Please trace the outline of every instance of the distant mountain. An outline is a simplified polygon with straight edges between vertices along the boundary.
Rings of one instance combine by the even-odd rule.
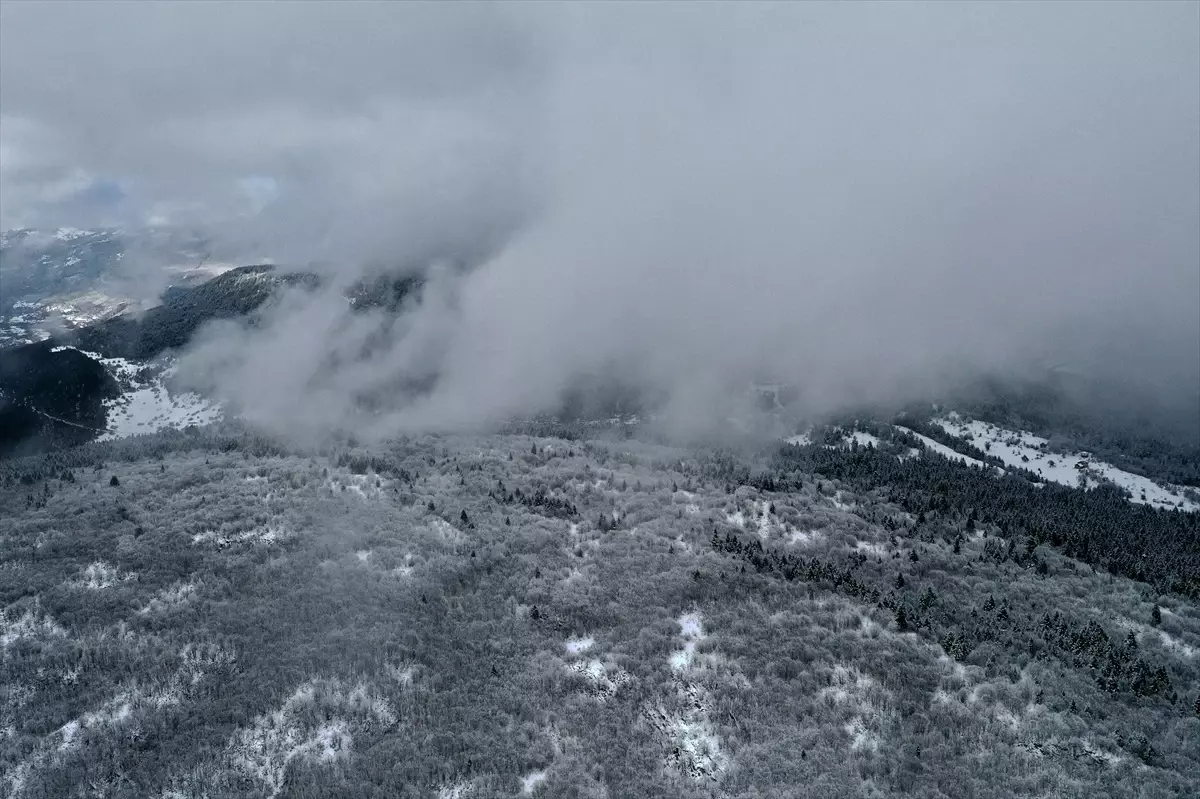
[[[0,455],[53,449],[80,444],[107,432],[105,401],[119,397],[123,390],[100,362],[88,354],[134,362],[145,362],[169,350],[184,346],[203,323],[213,319],[243,316],[257,310],[278,288],[289,285],[316,285],[316,277],[303,273],[279,273],[269,264],[235,268],[194,288],[181,288],[169,293],[162,304],[137,317],[125,314],[38,342],[0,349],[0,451]]]
[[[201,324],[212,319],[238,317],[252,312],[264,303],[278,287],[289,285],[316,285],[316,277],[306,273],[279,273],[270,265],[256,265],[235,268],[194,288],[186,289],[177,288],[165,295],[163,303],[149,310],[139,318],[123,315],[64,335],[61,342],[109,357],[136,359],[152,358],[165,350],[185,345]]]
[[[0,232],[0,347],[47,339],[54,331],[77,329],[157,303],[163,289],[192,287],[233,267],[202,233],[170,228],[153,228],[130,231],[115,229],[84,230],[63,228],[54,231],[27,229]]]

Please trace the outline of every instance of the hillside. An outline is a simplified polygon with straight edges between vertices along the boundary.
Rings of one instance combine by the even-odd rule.
[[[163,303],[138,316],[123,314],[40,342],[0,349],[0,421],[4,421],[0,438],[0,456],[16,451],[28,452],[76,445],[105,433],[111,425],[107,413],[119,395],[123,407],[139,401],[132,393],[142,388],[141,371],[156,358],[186,344],[205,321],[250,315],[281,288],[292,285],[315,285],[315,277],[301,273],[278,274],[271,265],[234,268],[193,288],[179,288],[165,295]],[[157,363],[150,371],[161,372],[163,366]]]
[[[13,796],[63,796],[86,784],[105,796],[723,796],[805,796],[1160,797],[1192,795],[1200,779],[1200,612],[1194,592],[1158,587],[1104,568],[1120,545],[1099,537],[1086,546],[1028,536],[1060,507],[1078,516],[1090,507],[1168,526],[1180,515],[1073,488],[1030,488],[1015,474],[999,478],[931,453],[901,460],[860,435],[755,452],[684,450],[594,432],[590,441],[522,435],[409,439],[378,450],[293,451],[228,426],[97,444],[0,465],[0,603],[3,607],[0,769]],[[1199,541],[1193,521],[1177,550],[1184,575]],[[893,469],[884,486],[871,475]]]
[[[52,348],[48,341],[0,351],[0,457],[15,452],[77,445],[93,438],[105,428],[106,418],[104,401],[118,396],[120,389],[116,382],[97,361],[76,350]]]
[[[253,311],[263,304],[279,287],[312,280],[311,276],[277,273],[271,265],[256,265],[232,269],[193,288],[168,292],[161,305],[150,309],[138,319],[125,315],[68,334],[61,342],[110,357],[141,360],[149,359],[166,350],[185,345],[200,326],[209,320],[242,316]]]

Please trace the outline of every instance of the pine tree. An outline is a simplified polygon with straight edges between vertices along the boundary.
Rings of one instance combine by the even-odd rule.
[[[1151,616],[1151,624],[1156,627],[1160,625],[1162,619],[1160,607],[1156,604],[1152,607]]]
[[[908,630],[908,622],[906,612],[904,606],[900,605],[895,614],[895,622],[898,630],[902,632]]]
[[[540,620],[540,612],[537,606],[535,605],[530,612],[530,617],[535,621]]]
[[[120,485],[120,481],[118,479],[116,475],[111,476],[109,486],[116,487]]]

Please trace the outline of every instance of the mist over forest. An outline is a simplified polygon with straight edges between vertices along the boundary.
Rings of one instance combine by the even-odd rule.
[[[797,385],[806,411],[817,415],[849,405],[922,399],[984,375],[1023,376],[1053,368],[1114,383],[1185,418],[1200,400],[1200,180],[1200,64],[1193,4],[1061,4],[1036,7],[784,4],[700,7],[351,5],[138,7],[9,5],[3,10],[4,226],[45,225],[155,220],[205,226],[222,246],[328,276],[327,289],[284,302],[256,326],[213,329],[185,359],[184,371],[204,387],[282,431],[349,426],[364,435],[478,428],[555,409],[573,384],[605,373],[657,398],[682,430],[722,419],[734,394],[752,380]],[[422,274],[426,288],[400,321],[348,314],[344,287],[379,274]],[[391,396],[365,420],[353,411],[363,397]],[[118,200],[87,203],[99,183],[118,185]],[[397,389],[399,375],[421,389]]]
[[[1200,2],[293,3],[43,3],[0,1],[0,796],[27,799],[538,798],[835,799],[1176,799],[1200,794]]]

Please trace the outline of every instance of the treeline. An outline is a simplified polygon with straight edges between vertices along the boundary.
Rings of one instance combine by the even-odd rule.
[[[1053,545],[1068,555],[1100,568],[1191,597],[1200,597],[1200,515],[1176,510],[1164,510],[1129,502],[1121,489],[1104,485],[1087,491],[1051,483],[1036,485],[1010,472],[1000,476],[932,455],[902,460],[872,448],[855,447],[849,450],[785,446],[776,455],[769,474],[777,485],[793,484],[806,473],[843,481],[861,492],[875,492],[913,514],[972,517],[978,522],[993,525],[1005,539]]]
[[[1053,545],[1068,556],[1119,575],[1146,582],[1165,592],[1174,592],[1193,598],[1200,597],[1200,515],[1131,503],[1118,487],[1104,486],[1085,491],[1052,483],[1034,484],[1009,468],[1004,475],[955,462],[928,452],[920,458],[901,458],[886,450],[858,445],[832,449],[816,443],[805,446],[782,445],[772,456],[766,469],[755,470],[732,454],[713,454],[703,462],[707,476],[731,485],[748,485],[763,491],[793,492],[816,478],[839,482],[856,492],[873,495],[897,505],[922,521],[951,521],[962,526],[988,525],[1011,543],[1006,555],[1024,565],[1037,566],[1033,559],[1022,561],[1020,545],[1028,551],[1041,544]]]
[[[910,585],[900,572],[887,584],[882,584],[883,577],[863,573],[859,567],[867,560],[862,554],[850,554],[848,565],[837,565],[817,557],[808,558],[788,551],[763,546],[761,540],[727,531],[723,537],[714,531],[711,541],[713,550],[739,558],[757,572],[791,582],[801,581],[820,584],[843,595],[893,613],[897,631],[915,631],[940,644],[955,660],[964,661],[982,644],[997,644],[1016,656],[1025,650],[1039,657],[1050,657],[1094,680],[1101,689],[1114,696],[1161,697],[1176,703],[1179,697],[1164,666],[1149,663],[1141,657],[1132,633],[1126,640],[1114,640],[1093,620],[1082,626],[1072,624],[1060,614],[1047,614],[1037,621],[1021,618],[1009,609],[1007,602],[997,603],[991,596],[977,609],[966,604],[941,602],[934,587]]]
[[[0,350],[0,457],[77,445],[93,438],[105,429],[106,422],[104,400],[118,395],[119,388],[100,363],[75,350],[54,350],[48,341]]]
[[[1169,401],[1147,394],[1144,390],[1098,381],[1071,381],[1061,374],[1058,378],[1039,382],[985,381],[956,399],[954,407],[974,418],[1008,429],[1026,430],[1050,440],[1052,449],[1084,450],[1120,468],[1151,479],[1200,488],[1200,408],[1195,397]],[[917,416],[928,415],[928,405],[912,411]]]
[[[255,265],[232,269],[196,287],[172,292],[164,297],[164,302],[148,311],[138,320],[125,315],[79,330],[67,336],[65,343],[106,356],[138,360],[151,358],[166,350],[184,346],[204,322],[214,319],[242,316],[256,310],[282,285],[315,285],[315,276],[301,273],[278,274],[271,265]]]

